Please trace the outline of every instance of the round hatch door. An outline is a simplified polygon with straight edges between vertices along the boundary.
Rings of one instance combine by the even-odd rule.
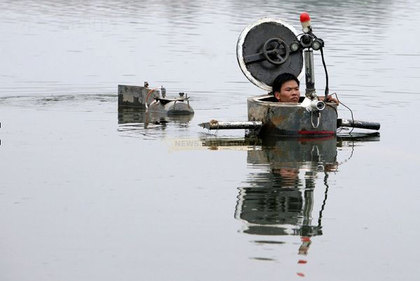
[[[251,82],[264,90],[271,91],[271,87],[274,80],[280,73],[291,73],[299,77],[301,74],[303,66],[303,56],[301,50],[292,51],[290,47],[292,43],[298,42],[297,33],[293,27],[277,19],[263,18],[245,28],[240,35],[237,44],[237,59],[242,71]]]

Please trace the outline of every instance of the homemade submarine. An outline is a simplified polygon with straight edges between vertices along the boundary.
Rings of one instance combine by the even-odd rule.
[[[323,52],[324,41],[313,33],[309,14],[303,12],[299,17],[302,25],[302,33],[298,34],[293,27],[281,20],[270,18],[263,18],[245,28],[241,33],[237,42],[236,51],[238,63],[242,71],[248,80],[260,88],[268,92],[268,94],[247,98],[248,116],[248,121],[226,122],[215,120],[199,124],[203,128],[211,130],[230,129],[246,129],[247,135],[256,135],[260,137],[271,136],[297,136],[312,137],[333,136],[337,134],[337,128],[346,127],[376,130],[380,130],[380,124],[376,122],[370,122],[338,118],[337,103],[333,102],[326,102],[329,95],[328,80],[328,74]],[[298,77],[305,76],[306,87],[304,97],[301,97],[298,103],[292,103],[278,102],[271,92],[273,83],[276,77],[283,73],[290,73]],[[326,79],[325,97],[321,98],[316,94],[315,87],[314,62],[314,51],[320,51]]]

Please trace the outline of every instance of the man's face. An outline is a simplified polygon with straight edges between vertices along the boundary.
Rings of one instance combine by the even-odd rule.
[[[299,88],[299,87],[296,81],[292,80],[291,80],[284,83],[283,84],[280,90],[280,92],[275,92],[275,97],[281,102],[291,102],[295,103],[299,102],[300,93]]]

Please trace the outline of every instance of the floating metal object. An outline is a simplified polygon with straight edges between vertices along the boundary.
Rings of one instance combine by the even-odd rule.
[[[149,88],[148,82],[144,82],[144,86],[118,85],[118,105],[119,109],[126,108],[133,108],[144,109],[150,112],[171,115],[191,115],[195,112],[190,105],[189,98],[185,93],[179,93],[179,98],[166,98],[166,89],[162,86],[159,88]]]
[[[164,113],[168,115],[190,115],[195,113],[189,102],[189,97],[183,93],[179,93],[179,98],[170,99],[168,98],[156,98],[153,102],[149,104],[148,109],[149,112],[155,112]]]
[[[118,108],[130,108],[128,107],[136,108],[141,108],[145,109],[154,99],[160,97],[160,93],[159,89],[155,88],[150,89],[148,82],[144,82],[144,86],[122,85],[118,85]]]
[[[380,125],[376,123],[359,121],[339,121],[337,111],[337,103],[321,101],[316,94],[313,55],[313,50],[320,50],[322,58],[323,54],[324,41],[313,34],[308,13],[302,13],[301,20],[303,31],[299,38],[293,27],[280,20],[268,18],[262,19],[244,29],[240,35],[237,44],[237,57],[240,68],[244,74],[253,84],[266,91],[271,91],[273,82],[277,76],[283,73],[292,73],[300,79],[302,76],[303,62],[305,62],[305,79],[306,83],[305,98],[301,98],[298,104],[278,102],[272,94],[247,98],[248,116],[248,122],[225,122],[217,121],[212,124],[212,121],[198,124],[204,128],[211,129],[248,129],[247,134],[256,134],[261,137],[274,136],[317,136],[336,135],[338,126],[348,126],[367,129],[379,130]],[[328,75],[326,71],[327,82],[324,101],[328,95]],[[323,59],[324,69],[326,70],[325,63]]]
[[[136,108],[141,108],[145,109],[147,105],[151,103],[155,98],[160,96],[159,89],[149,89],[147,81],[144,86],[122,85],[118,85],[118,108],[130,108],[128,107]]]
[[[279,135],[284,136],[294,136],[298,135],[305,136],[309,135],[316,136],[335,135],[337,127],[337,115],[336,110],[337,104],[333,103],[315,103],[311,102],[306,107],[304,102],[297,105],[296,104],[273,102],[273,95],[256,96],[248,98],[248,119],[256,121],[238,122],[223,122],[215,120],[199,124],[202,127],[210,130],[231,129],[248,129],[247,135],[252,134],[257,134],[263,136]],[[313,109],[314,106],[323,110],[321,114],[318,109]]]
[[[262,121],[262,126],[259,134],[263,136],[275,135],[284,136],[316,136],[335,135],[337,127],[337,104],[333,103],[328,103],[322,111],[314,110],[311,101],[306,107],[304,100],[299,104],[275,102],[272,101],[272,95],[263,95],[265,96],[252,97],[248,98],[247,102],[248,106],[248,120]]]

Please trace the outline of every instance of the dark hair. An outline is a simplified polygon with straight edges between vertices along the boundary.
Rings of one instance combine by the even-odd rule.
[[[293,80],[297,82],[297,83],[299,87],[300,83],[296,76],[290,73],[283,73],[279,75],[278,75],[274,81],[272,87],[272,94],[274,95],[275,92],[280,92],[282,85],[286,82]]]

